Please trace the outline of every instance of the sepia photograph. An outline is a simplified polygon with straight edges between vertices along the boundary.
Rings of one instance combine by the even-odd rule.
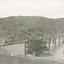
[[[0,64],[64,64],[64,0],[0,0]]]

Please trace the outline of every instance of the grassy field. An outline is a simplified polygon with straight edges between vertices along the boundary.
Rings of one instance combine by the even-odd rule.
[[[48,60],[36,60],[28,59],[20,57],[17,57],[5,56],[0,55],[0,64],[64,64],[63,62],[59,62]]]

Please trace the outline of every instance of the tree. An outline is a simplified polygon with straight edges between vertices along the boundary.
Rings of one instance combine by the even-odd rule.
[[[45,48],[44,47],[46,44],[46,42],[41,39],[42,40],[32,40],[29,42],[29,46],[28,50],[29,48],[28,53],[31,54],[35,54],[33,55],[38,56],[44,53],[43,51]]]

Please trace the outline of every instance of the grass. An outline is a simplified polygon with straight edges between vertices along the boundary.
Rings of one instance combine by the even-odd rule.
[[[63,62],[59,62],[48,60],[37,60],[27,59],[22,57],[18,57],[6,56],[2,55],[4,56],[0,55],[0,64],[64,64]]]

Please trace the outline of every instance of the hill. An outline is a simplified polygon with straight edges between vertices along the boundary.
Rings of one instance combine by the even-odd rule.
[[[8,40],[6,41],[13,42],[23,41],[28,39],[32,39],[35,37],[33,36],[41,37],[39,36],[43,37],[46,37],[48,34],[48,36],[52,36],[58,33],[64,33],[64,18],[55,19],[51,19],[43,17],[33,16],[10,16],[12,17],[0,18],[0,38],[5,38]]]

